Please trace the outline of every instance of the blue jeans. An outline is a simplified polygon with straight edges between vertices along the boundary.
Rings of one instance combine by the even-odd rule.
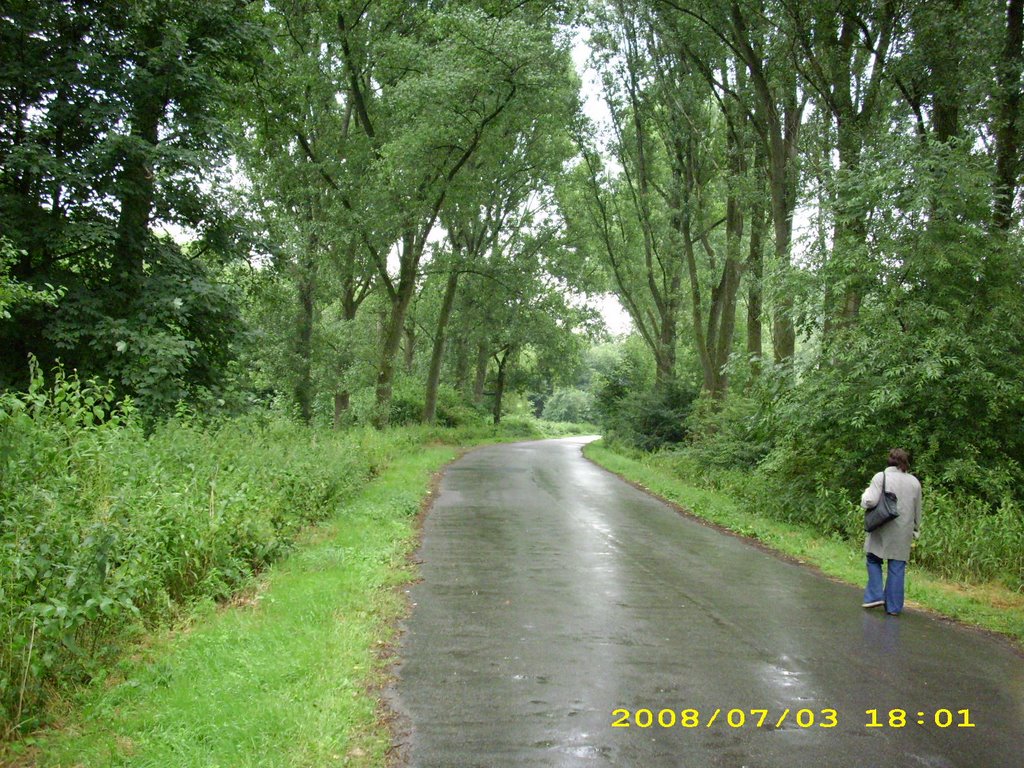
[[[872,553],[867,553],[867,568],[868,580],[864,595],[864,602],[872,602],[884,599],[886,613],[897,614],[902,612],[904,603],[904,592],[906,561],[889,559],[886,578],[883,591],[882,566],[883,560]]]

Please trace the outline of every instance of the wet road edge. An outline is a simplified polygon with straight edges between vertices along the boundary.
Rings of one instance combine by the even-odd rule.
[[[678,502],[668,498],[632,479],[603,465],[586,454],[587,444],[580,448],[582,457],[592,465],[668,506],[687,519],[737,539],[775,558],[808,570],[836,584],[848,586],[861,587],[863,583],[857,583],[826,573],[817,565],[775,548],[761,540],[732,529],[703,517]],[[934,609],[915,603],[905,607],[904,613],[915,613],[937,622],[950,625],[1000,643],[1024,661],[1024,642],[1000,632],[963,621]],[[934,574],[928,573],[931,578],[938,578]]]
[[[483,443],[475,446],[460,447],[454,457],[432,473],[426,494],[413,521],[413,544],[405,560],[411,576],[392,588],[402,603],[403,607],[398,616],[390,623],[391,636],[386,644],[379,649],[377,656],[382,664],[383,682],[372,689],[371,694],[377,698],[377,721],[389,735],[390,745],[386,751],[384,768],[405,768],[409,765],[411,735],[413,730],[411,718],[398,707],[397,672],[402,660],[400,652],[407,629],[407,623],[414,607],[409,594],[410,587],[422,581],[420,552],[422,548],[425,522],[439,496],[441,483],[450,467],[471,453],[495,445],[495,443]],[[515,440],[501,445],[515,445],[539,442],[559,438],[546,438],[534,440]]]

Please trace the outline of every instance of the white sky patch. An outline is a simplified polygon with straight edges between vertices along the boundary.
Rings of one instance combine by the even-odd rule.
[[[151,227],[153,232],[158,235],[165,235],[169,237],[179,246],[183,246],[198,239],[198,233],[193,228],[185,228],[174,222],[160,221]]]
[[[617,164],[607,151],[607,140],[612,134],[612,116],[603,94],[603,87],[600,74],[591,64],[592,50],[589,44],[589,29],[577,29],[574,36],[572,51],[572,57],[577,72],[581,80],[581,101],[584,114],[593,122],[597,132],[598,145],[610,166],[616,168]],[[632,321],[613,292],[589,297],[586,303],[601,313],[608,331],[613,336],[629,335],[634,329]]]
[[[611,292],[597,296],[591,297],[590,304],[600,311],[604,319],[608,332],[614,337],[628,335],[635,330],[631,319],[616,295]]]
[[[589,42],[589,30],[581,29],[576,33],[572,49],[572,57],[577,72],[581,79],[581,98],[584,112],[595,124],[599,129],[610,126],[611,120],[611,114],[602,93],[602,84],[600,74],[590,63],[592,52]]]

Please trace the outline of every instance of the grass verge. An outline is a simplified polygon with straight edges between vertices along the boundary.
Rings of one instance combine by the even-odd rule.
[[[415,545],[415,517],[428,490],[431,474],[457,454],[455,447],[435,445],[408,450],[329,521],[311,530],[295,553],[271,567],[255,591],[222,608],[212,606],[188,628],[162,635],[112,671],[106,685],[87,688],[62,727],[10,746],[7,756],[12,765],[67,766],[199,767],[381,765],[391,744],[386,726],[378,721],[377,700],[372,691],[387,674],[381,653],[393,638],[394,620],[405,608],[396,586],[413,578],[406,556]]]
[[[771,549],[815,567],[828,576],[850,584],[861,585],[865,577],[862,551],[841,540],[825,537],[807,527],[784,523],[760,516],[724,493],[695,486],[652,461],[627,457],[610,449],[600,441],[586,446],[583,452],[587,458],[669,502],[685,508],[695,516],[739,535],[753,539]],[[997,584],[968,584],[954,583],[913,567],[913,556],[907,582],[907,598],[910,606],[929,610],[965,623],[1008,636],[1024,650],[1024,596]]]

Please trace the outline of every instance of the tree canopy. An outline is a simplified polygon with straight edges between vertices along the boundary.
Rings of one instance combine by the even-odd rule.
[[[826,454],[836,479],[856,470],[888,434],[913,445],[936,474],[991,489],[1020,487],[1024,284],[1020,239],[1022,4],[1017,0],[888,1],[654,0],[412,2],[323,0],[110,3],[9,2],[0,16],[0,384],[9,389],[27,386],[30,355],[107,381],[156,420],[187,403],[212,412],[280,406],[307,422],[388,424],[393,419],[451,420],[510,407],[539,412],[556,393],[588,390],[596,412],[623,426],[630,407],[667,423],[638,429],[691,440],[718,433],[737,403],[761,425],[758,459],[800,465]],[[588,370],[588,347],[603,338],[586,296],[616,294],[651,365],[630,365],[631,387],[606,389],[618,374]],[[600,92],[582,94],[573,50],[586,52]],[[596,98],[607,119],[587,117]]]

